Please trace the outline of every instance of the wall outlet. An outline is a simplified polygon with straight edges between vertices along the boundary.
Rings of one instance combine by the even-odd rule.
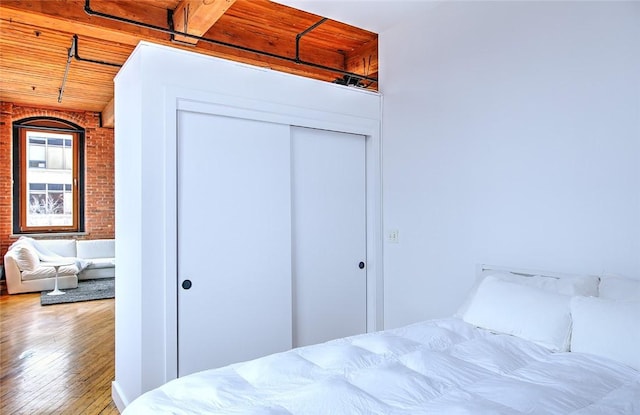
[[[399,230],[389,230],[387,236],[387,241],[390,243],[399,243]]]

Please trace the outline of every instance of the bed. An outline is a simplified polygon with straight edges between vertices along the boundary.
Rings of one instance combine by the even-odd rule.
[[[483,268],[468,300],[454,317],[426,321],[399,328],[338,339],[182,377],[142,395],[126,408],[123,415],[171,414],[526,414],[640,414],[640,280],[529,273]]]

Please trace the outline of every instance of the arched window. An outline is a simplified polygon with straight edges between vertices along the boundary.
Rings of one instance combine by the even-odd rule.
[[[13,123],[13,228],[14,234],[65,232],[84,232],[84,209],[83,205],[84,173],[84,129],[70,122],[55,118],[39,117],[19,120]]]

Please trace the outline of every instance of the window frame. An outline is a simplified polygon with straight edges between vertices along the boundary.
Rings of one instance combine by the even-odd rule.
[[[13,174],[13,234],[22,234],[65,233],[84,232],[84,215],[85,159],[84,151],[85,145],[85,129],[73,123],[62,119],[51,117],[29,117],[13,122],[13,158],[12,162]],[[72,224],[68,226],[27,226],[27,212],[29,205],[29,191],[27,187],[27,170],[29,169],[27,133],[34,132],[63,133],[72,135],[72,156],[73,162],[71,187],[73,208]]]

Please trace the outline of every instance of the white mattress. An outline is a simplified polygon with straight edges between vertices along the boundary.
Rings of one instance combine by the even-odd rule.
[[[124,415],[172,414],[434,414],[640,414],[640,372],[610,360],[587,354],[573,353],[552,353],[541,346],[509,335],[496,335],[474,327],[458,319],[452,318],[424,322],[397,329],[351,337],[302,348],[177,379],[143,395],[126,408]]]

